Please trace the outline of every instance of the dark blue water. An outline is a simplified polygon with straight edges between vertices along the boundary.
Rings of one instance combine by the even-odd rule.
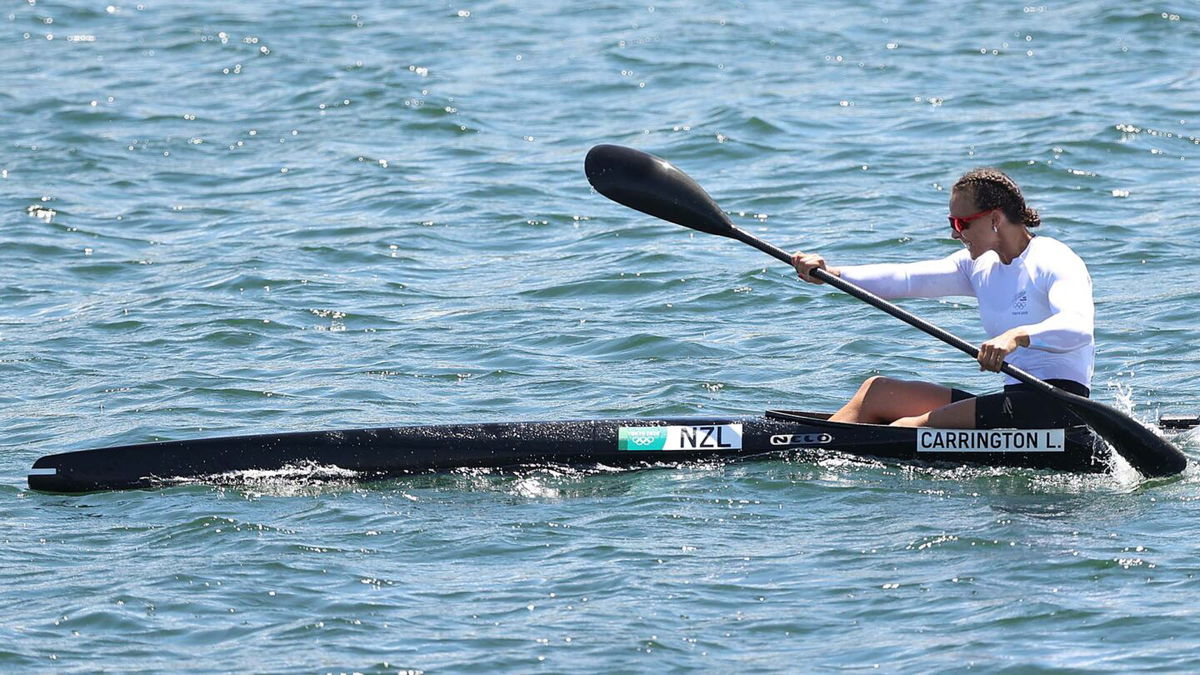
[[[10,2],[0,27],[0,421],[7,437],[0,469],[0,670],[384,671],[935,670],[1197,669],[1197,474],[1148,482],[1120,463],[1111,475],[1083,477],[1029,471],[915,468],[842,457],[615,472],[534,471],[517,475],[471,472],[360,485],[324,470],[247,476],[243,484],[65,497],[28,492],[24,476],[35,458],[50,452],[166,438],[433,422],[757,412],[769,407],[834,408],[869,374],[919,377],[979,391],[998,386],[958,353],[848,297],[797,283],[791,271],[745,246],[689,232],[614,205],[588,188],[582,157],[597,142],[630,144],[669,158],[702,183],[742,226],[787,249],[819,250],[836,263],[922,259],[954,251],[944,220],[948,187],[966,169],[991,164],[1011,173],[1043,216],[1044,232],[1071,245],[1090,265],[1098,307],[1095,396],[1144,420],[1196,412],[1199,278],[1195,264],[1200,26],[1193,4],[914,2],[879,0],[854,7],[746,2],[571,5],[562,3],[88,3]],[[972,302],[906,301],[905,307],[973,341],[982,338]],[[1200,439],[1187,433],[1173,438],[1195,460]]]

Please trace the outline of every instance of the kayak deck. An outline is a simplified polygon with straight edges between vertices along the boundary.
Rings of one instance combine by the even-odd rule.
[[[38,458],[28,475],[30,489],[63,494],[149,487],[247,471],[276,470],[299,466],[329,466],[352,472],[355,479],[370,480],[470,467],[493,468],[552,465],[637,467],[666,462],[741,458],[769,453],[820,449],[894,460],[1034,468],[1076,472],[1100,472],[1108,469],[1107,452],[1084,426],[1053,430],[938,430],[830,422],[826,413],[773,410],[759,416],[678,417],[424,425],[330,431],[298,432],[169,441],[59,453]]]

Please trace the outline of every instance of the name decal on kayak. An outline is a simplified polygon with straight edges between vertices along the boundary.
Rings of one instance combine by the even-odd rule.
[[[618,451],[683,451],[706,450],[741,450],[742,444],[743,424],[727,424],[680,426],[632,427],[620,427],[618,434]]]
[[[1061,429],[1016,429],[970,430],[918,429],[916,443],[918,452],[1065,452],[1065,431]]]
[[[833,436],[827,433],[808,433],[804,434],[780,434],[771,436],[770,443],[773,446],[786,447],[817,447],[833,442]]]

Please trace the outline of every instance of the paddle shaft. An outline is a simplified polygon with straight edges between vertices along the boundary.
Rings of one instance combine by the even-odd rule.
[[[817,268],[809,272],[811,276],[887,313],[952,346],[968,354],[973,358],[978,358],[978,348],[955,335],[910,313],[870,292],[823,269]],[[729,236],[754,247],[790,265],[792,256],[781,249],[733,225]],[[1057,395],[1060,390],[1032,375],[1004,361],[1001,366],[1001,371],[1022,382],[1052,395]]]

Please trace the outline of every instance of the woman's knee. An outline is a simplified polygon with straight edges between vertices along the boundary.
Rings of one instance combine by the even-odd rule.
[[[885,376],[875,375],[864,380],[860,386],[860,390],[864,395],[869,392],[884,389],[894,388],[895,383],[900,381]]]
[[[865,381],[858,397],[862,410],[860,421],[875,423],[890,423],[897,422],[906,426],[921,426],[928,423],[927,413],[950,403],[952,398],[950,389],[931,383],[894,379],[881,376],[873,376]]]

